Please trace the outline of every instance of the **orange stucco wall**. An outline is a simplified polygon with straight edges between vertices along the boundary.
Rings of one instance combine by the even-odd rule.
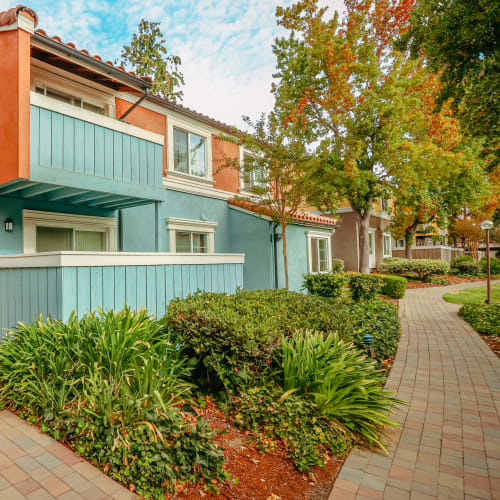
[[[237,193],[239,192],[239,170],[230,167],[222,168],[226,158],[230,158],[239,159],[239,149],[238,145],[227,141],[225,141],[214,135],[212,135],[212,154],[213,176],[215,183],[214,188]]]
[[[167,150],[166,146],[167,142],[166,133],[166,116],[148,109],[138,106],[124,119],[131,124],[152,132],[163,135],[164,139],[163,156],[163,173],[166,174],[167,166]],[[130,102],[117,98],[115,100],[116,117],[117,119],[133,105]]]
[[[17,178],[29,178],[30,172],[29,168],[30,114],[30,34],[20,29],[0,32],[0,51],[1,57],[0,90],[0,183],[8,182]]]

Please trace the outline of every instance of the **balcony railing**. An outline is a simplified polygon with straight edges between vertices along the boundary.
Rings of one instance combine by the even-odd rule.
[[[175,297],[183,297],[200,290],[229,293],[235,292],[237,287],[243,287],[243,268],[244,256],[240,254],[204,254],[54,252],[38,254],[0,256],[0,337],[6,328],[12,328],[20,321],[27,323],[41,315],[66,320],[74,310],[79,317],[98,306],[116,310],[128,305],[134,309],[145,307],[158,318],[162,316],[168,303]]]

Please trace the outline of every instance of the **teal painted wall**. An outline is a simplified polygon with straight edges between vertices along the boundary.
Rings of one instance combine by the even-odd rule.
[[[158,215],[159,221],[159,251],[169,251],[168,227],[166,221],[167,217],[174,217],[187,219],[213,221],[217,222],[215,233],[215,252],[220,253],[231,253],[231,229],[227,202],[223,200],[183,193],[167,189],[167,201],[159,204]],[[123,229],[124,251],[155,251],[155,208],[153,204],[141,207],[131,208],[123,210]]]
[[[155,143],[42,108],[31,105],[30,138],[30,162],[32,171],[36,172],[37,167],[44,167],[91,176],[116,180],[136,185],[162,187],[162,146]]]
[[[272,223],[266,220],[250,214],[234,209],[229,209],[229,215],[232,239],[232,243],[230,249],[231,252],[245,254],[244,277],[245,288],[250,290],[270,288],[275,288],[274,265],[272,235]]]
[[[22,210],[24,209],[73,214],[108,217],[116,217],[117,213],[113,211],[92,208],[74,205],[62,204],[51,202],[45,202],[27,199],[15,198],[11,198],[4,196],[0,196],[0,254],[12,254],[23,253],[22,234]],[[3,223],[6,218],[10,218],[14,223],[14,230],[10,233],[6,233],[3,228]]]
[[[12,328],[20,321],[28,323],[41,314],[45,317],[49,314],[53,317],[66,321],[74,309],[79,317],[98,306],[115,310],[123,308],[126,303],[134,309],[145,307],[157,317],[163,316],[167,303],[174,297],[183,297],[200,289],[217,292],[234,293],[238,286],[243,286],[243,264],[209,264],[203,265],[110,266],[89,267],[0,269],[0,337],[6,328]]]

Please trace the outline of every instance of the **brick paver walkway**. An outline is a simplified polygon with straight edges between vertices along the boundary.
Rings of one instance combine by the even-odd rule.
[[[500,361],[478,335],[456,315],[459,306],[445,302],[441,297],[446,291],[485,285],[484,283],[410,290],[400,304],[402,334],[395,362],[385,387],[409,404],[394,416],[402,427],[389,432],[392,442],[388,449],[388,454],[354,450],[347,459],[336,481],[329,500],[370,499],[430,499],[434,498],[467,499],[500,499]]]
[[[28,499],[33,500],[50,500],[54,499],[69,500],[85,499],[90,500],[110,499],[117,500],[130,500],[138,498],[126,489],[65,447],[15,415],[7,411],[0,411],[0,500]]]

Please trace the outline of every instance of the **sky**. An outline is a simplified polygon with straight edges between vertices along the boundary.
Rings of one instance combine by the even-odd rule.
[[[49,36],[59,35],[64,42],[72,42],[80,49],[87,49],[91,55],[98,54],[105,60],[115,61],[120,55],[122,46],[128,44],[141,18],[160,22],[169,53],[180,56],[182,61],[181,68],[185,79],[183,105],[228,124],[242,126],[242,114],[255,119],[272,108],[273,97],[270,91],[275,62],[271,47],[275,37],[284,32],[276,25],[275,10],[278,5],[291,5],[292,0],[40,0],[25,0],[27,6],[35,10],[39,19],[38,27],[45,30]],[[326,5],[332,10],[343,11],[343,0],[320,0],[320,5]],[[19,0],[0,0],[0,12],[16,5]]]

